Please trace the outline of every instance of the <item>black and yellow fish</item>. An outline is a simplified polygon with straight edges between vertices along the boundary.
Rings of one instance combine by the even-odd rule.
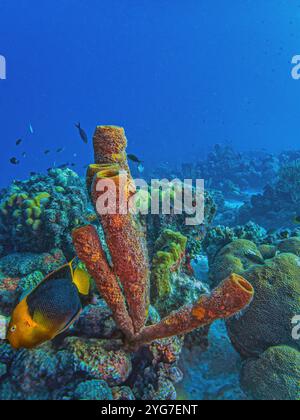
[[[72,261],[49,275],[23,299],[19,303],[14,310],[8,327],[7,338],[13,348],[17,349],[22,348],[33,348],[47,341],[51,340],[71,326],[79,316],[82,310],[81,295],[85,296],[89,294],[90,282],[90,278],[86,271],[79,267],[74,270]]]

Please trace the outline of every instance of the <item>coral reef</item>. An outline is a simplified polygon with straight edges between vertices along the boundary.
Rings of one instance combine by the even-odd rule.
[[[148,299],[149,264],[144,235],[140,228],[137,217],[128,210],[129,199],[135,192],[128,166],[125,148],[127,143],[123,130],[115,127],[97,127],[94,137],[94,145],[96,162],[88,169],[87,178],[89,186],[91,179],[91,174],[95,174],[91,187],[91,195],[102,225],[114,269],[110,269],[95,228],[89,225],[73,230],[74,245],[78,255],[85,264],[90,274],[95,280],[100,292],[104,289],[103,297],[112,311],[115,320],[120,322],[120,326],[126,337],[129,347],[135,348],[159,339],[187,333],[199,327],[210,324],[216,320],[229,317],[238,312],[251,302],[254,291],[250,284],[241,277],[233,275],[228,278],[209,296],[202,296],[196,304],[184,306],[154,325],[145,327],[147,312]],[[171,242],[169,250],[176,252],[178,262],[185,240],[171,233],[170,236],[172,241],[175,236],[178,243],[174,246]],[[98,270],[104,270],[109,275],[104,281]],[[106,206],[105,211],[98,205],[104,196]],[[122,285],[122,291],[114,276],[118,277]],[[116,163],[120,163],[120,168],[116,169]],[[125,299],[128,306],[128,313],[125,304]],[[131,330],[130,319],[134,328]],[[111,289],[112,294],[106,292]]]
[[[48,253],[36,254],[28,253],[10,254],[0,259],[0,314],[8,316],[10,315],[16,303],[20,297],[28,293],[48,274],[57,269],[67,262],[61,250],[55,249]]]
[[[221,280],[219,274],[221,267],[226,272],[234,271],[239,273],[255,288],[255,296],[251,306],[245,309],[239,317],[234,317],[226,321],[229,336],[235,348],[246,360],[241,376],[241,382],[244,390],[250,398],[261,399],[295,399],[299,390],[296,385],[299,377],[299,358],[300,342],[293,339],[291,321],[296,314],[300,313],[300,271],[299,248],[300,242],[298,237],[288,237],[290,238],[275,241],[272,245],[265,244],[258,247],[252,242],[244,240],[236,240],[227,245],[218,252],[210,268],[210,277],[215,286]]]
[[[8,316],[20,298],[34,287],[49,273],[63,264],[76,253],[92,277],[92,292],[83,302],[84,308],[77,322],[60,336],[36,349],[14,351],[4,342],[0,342],[0,399],[115,400],[169,400],[187,397],[206,399],[280,399],[287,400],[299,398],[299,340],[293,340],[291,318],[300,311],[299,269],[300,265],[300,229],[295,228],[292,220],[299,210],[299,153],[287,153],[277,156],[264,153],[236,153],[229,147],[217,146],[207,159],[197,164],[186,164],[177,171],[169,167],[161,168],[162,178],[207,177],[209,190],[205,195],[205,219],[203,225],[194,227],[184,225],[186,214],[178,215],[172,209],[169,215],[121,214],[132,198],[141,214],[151,203],[149,191],[136,190],[127,161],[126,148],[127,142],[123,128],[103,126],[96,129],[94,137],[95,164],[89,165],[85,183],[70,170],[51,170],[47,176],[36,175],[23,182],[17,181],[7,190],[1,193],[0,243],[0,314]],[[116,214],[102,214],[97,205],[101,199],[111,205],[110,196],[103,187],[106,182],[114,186],[117,198]],[[161,202],[167,193],[173,198],[175,183],[170,183],[168,192],[158,192]],[[259,196],[256,191],[264,186],[266,178],[274,180]],[[89,197],[96,210],[86,213]],[[183,350],[183,364],[179,360]]]
[[[47,252],[54,248],[59,248],[70,258],[73,254],[71,231],[76,226],[85,221],[84,216],[86,212],[87,199],[79,176],[69,169],[52,169],[45,175],[35,175],[25,181],[15,181],[8,190],[3,193],[0,198],[0,240],[2,249],[0,254],[4,255],[14,252],[30,252],[34,249],[36,253],[41,252]]]
[[[237,226],[232,228],[225,226],[217,226],[213,227],[208,231],[206,236],[203,241],[203,250],[207,253],[210,265],[212,264],[217,253],[226,245],[237,239],[243,239],[251,241],[257,244],[261,244],[266,240],[267,232],[264,228],[252,222],[250,222],[245,225],[241,226]]]
[[[266,260],[265,264],[259,265],[254,265],[247,270],[243,272],[243,276],[252,284],[256,291],[255,297],[252,304],[238,320],[232,319],[228,321],[228,331],[235,347],[244,355],[249,356],[258,355],[272,346],[283,345],[299,346],[300,349],[300,343],[293,340],[291,331],[292,329],[291,320],[296,314],[300,313],[300,287],[299,282],[300,270],[299,257],[293,254],[281,254],[270,260]]]
[[[66,338],[62,347],[72,353],[76,365],[80,366],[80,369],[88,373],[91,378],[98,379],[103,379],[111,386],[119,385],[123,383],[127,380],[132,369],[130,355],[120,348],[120,343],[109,340],[98,340],[91,339],[87,340],[79,337],[69,337],[71,338]]]
[[[251,220],[256,222],[268,229],[285,227],[293,227],[293,217],[298,215],[300,199],[299,189],[300,181],[300,159],[287,164],[286,166],[282,166],[274,182],[265,186],[263,193],[252,196],[249,202],[245,203],[243,207],[240,208],[237,219],[238,223],[245,223]]]

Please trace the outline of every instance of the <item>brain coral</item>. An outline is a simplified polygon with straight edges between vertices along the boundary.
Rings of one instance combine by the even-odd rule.
[[[83,222],[83,216],[86,211],[87,201],[83,184],[77,174],[69,169],[52,169],[45,175],[35,175],[24,181],[15,181],[0,197],[0,241],[2,245],[1,254],[5,255],[11,252],[46,252],[54,248],[60,248],[67,254],[73,254],[70,232],[74,227]]]
[[[252,303],[239,319],[235,318],[230,319],[227,323],[229,334],[236,348],[244,355],[249,356],[258,355],[272,346],[285,345],[298,346],[300,349],[300,342],[292,340],[292,326],[291,321],[295,314],[300,314],[300,258],[293,254],[281,254],[272,259],[268,260],[262,265],[255,265],[243,272],[243,276],[251,283],[255,290],[255,296]]]
[[[289,346],[279,346],[277,347],[271,347],[256,360],[250,359],[244,364],[241,375],[241,385],[248,396],[257,400],[300,400],[300,394],[299,382],[300,374],[300,352]]]
[[[213,286],[218,285],[222,280],[224,278],[232,273],[241,274],[246,270],[256,264],[263,264],[264,262],[262,255],[254,243],[245,239],[239,239],[230,243],[219,251],[210,267],[210,279],[212,282]]]

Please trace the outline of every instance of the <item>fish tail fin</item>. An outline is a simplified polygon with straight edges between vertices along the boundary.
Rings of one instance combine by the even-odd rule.
[[[88,273],[86,271],[79,267],[77,267],[74,271],[72,277],[73,278],[73,282],[77,288],[79,293],[84,296],[88,295],[90,291],[90,285],[91,287],[90,281],[90,277]]]
[[[79,129],[81,128],[81,126],[80,122],[76,124],[75,123],[75,127]]]

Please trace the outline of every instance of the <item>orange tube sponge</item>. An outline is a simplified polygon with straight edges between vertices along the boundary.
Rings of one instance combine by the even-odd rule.
[[[93,140],[95,160],[95,164],[106,164],[117,163],[120,167],[120,168],[125,170],[130,174],[129,166],[128,166],[126,153],[127,141],[124,129],[120,127],[112,126],[98,126],[94,134]]]
[[[136,334],[144,327],[147,315],[149,276],[149,270],[148,255],[145,236],[135,216],[128,211],[123,214],[122,209],[125,205],[127,211],[128,200],[130,193],[125,172],[125,178],[121,179],[124,175],[114,168],[110,170],[105,168],[96,175],[92,189],[92,197],[104,231],[107,243],[113,263],[113,270],[118,277],[123,287],[124,293],[127,301],[129,313],[132,319]],[[111,190],[113,195],[111,202],[115,207],[113,210],[108,204],[109,214],[99,211],[99,200],[103,199],[103,194],[110,199],[107,195],[110,192],[105,191],[103,182],[107,181],[112,182],[115,188]]]
[[[164,318],[160,323],[147,327],[140,333],[138,337],[135,337],[133,345],[138,345],[150,343],[155,340],[188,333],[197,328],[210,324],[219,319],[225,319],[230,317],[244,309],[252,301],[254,294],[253,286],[243,278],[235,274],[233,274],[225,280],[209,295],[202,296],[194,306],[186,306]]]
[[[88,193],[91,193],[91,189],[93,184],[93,180],[94,180],[96,174],[102,170],[107,169],[113,169],[117,170],[120,168],[118,164],[92,164],[88,166],[86,176],[86,185]]]
[[[115,275],[110,267],[108,263],[96,230],[92,225],[87,225],[82,227],[78,228],[73,231],[73,241],[78,257],[84,262],[89,273],[94,279],[100,293],[112,311],[115,322],[125,335],[127,339],[132,339],[134,334],[133,325],[128,313],[125,300],[118,282]]]

